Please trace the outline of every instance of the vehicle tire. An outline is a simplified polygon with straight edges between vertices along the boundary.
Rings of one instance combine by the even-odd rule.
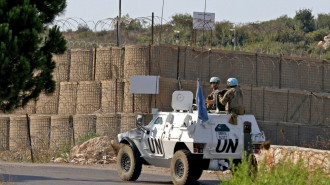
[[[197,181],[201,176],[203,172],[203,169],[196,166],[195,170],[194,168],[192,179],[193,181]]]
[[[201,176],[203,172],[203,169],[205,168],[201,167],[205,164],[203,164],[204,162],[203,160],[197,157],[196,156],[193,160],[193,170],[192,168],[193,172],[192,172],[193,174],[192,179],[193,181],[197,181]]]
[[[174,155],[171,161],[170,169],[171,171],[171,178],[174,185],[182,185],[189,184],[195,181],[196,181],[193,176],[194,176],[193,166],[192,155],[189,150],[178,150]]]
[[[126,144],[124,144],[120,149],[118,153],[117,160],[117,171],[120,177],[123,181],[133,181],[137,180],[141,173],[142,165],[142,161],[138,155],[137,152],[132,149],[132,147]]]

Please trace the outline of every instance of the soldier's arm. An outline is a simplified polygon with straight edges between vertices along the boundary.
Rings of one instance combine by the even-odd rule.
[[[231,100],[229,99],[231,99],[233,94],[231,92],[233,91],[227,91],[223,97],[220,96],[219,98],[219,102],[223,105],[226,105],[227,102]]]

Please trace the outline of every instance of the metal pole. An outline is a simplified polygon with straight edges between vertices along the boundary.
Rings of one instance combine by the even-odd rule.
[[[27,124],[27,129],[28,139],[30,150],[31,158],[33,164],[34,162],[33,151],[32,147],[32,143],[30,131],[30,119],[28,114],[26,114]]]
[[[234,50],[235,52],[236,44],[236,25],[234,23]]]
[[[152,29],[151,32],[152,30],[151,36],[152,34],[152,45],[154,42],[154,12],[152,12]]]
[[[121,15],[121,0],[119,0],[119,15],[117,21],[117,46],[119,47],[121,44],[120,29]]]

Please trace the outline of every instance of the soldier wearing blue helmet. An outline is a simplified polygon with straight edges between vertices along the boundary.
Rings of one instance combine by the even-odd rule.
[[[212,89],[212,93],[209,95],[208,96],[206,100],[207,108],[209,110],[216,110],[218,107],[218,110],[225,110],[225,107],[221,104],[220,104],[219,100],[219,96],[224,94],[224,92],[219,89],[220,82],[220,78],[218,77],[213,77],[211,78],[210,79],[210,84]],[[217,106],[216,104],[217,101]]]
[[[229,89],[224,95],[224,96],[219,98],[219,100],[222,105],[226,105],[226,111],[228,111],[231,115],[229,122],[232,124],[237,125],[237,115],[241,115],[245,114],[245,111],[243,103],[243,95],[242,91],[238,86],[238,80],[235,78],[229,78],[227,81],[227,85]]]

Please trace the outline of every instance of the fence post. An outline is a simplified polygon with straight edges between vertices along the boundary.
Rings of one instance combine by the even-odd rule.
[[[323,86],[321,88],[323,92],[325,91],[325,87],[324,80],[325,82],[324,77],[324,75],[325,71],[324,73],[325,69],[325,62],[323,59],[322,64],[322,77],[321,78],[322,82],[321,86]]]
[[[152,34],[151,32],[152,38],[152,45],[154,42],[154,12],[152,12],[152,30],[151,28]]]
[[[281,85],[282,75],[282,54],[280,54],[279,65],[279,89],[281,89],[282,83]]]
[[[70,127],[72,131],[72,134],[73,144],[75,147],[75,139],[74,128],[73,121],[73,117],[71,114],[69,117],[69,121]]]
[[[67,55],[68,63],[68,73],[67,79],[68,83],[70,80],[71,66],[71,49],[69,49],[68,52],[68,57]]]
[[[32,144],[30,130],[30,119],[28,114],[26,114],[27,124],[27,129],[28,139],[30,150],[31,157],[32,163],[34,163],[34,159],[33,154]]]
[[[96,59],[97,55],[96,54],[97,50],[96,45],[94,49],[93,62],[93,66],[92,70],[93,72],[93,76],[92,80],[95,81],[96,73],[96,61],[97,57]]]
[[[180,61],[180,46],[178,46],[177,60],[177,74],[176,79],[180,78],[179,77],[179,73],[180,67],[179,69]]]
[[[289,96],[290,92],[288,89],[287,94],[287,102],[286,109],[287,107],[286,114],[287,112],[286,117],[286,122],[288,122],[289,106]]]
[[[263,121],[265,121],[265,87],[263,87]]]
[[[255,73],[256,75],[256,86],[260,86],[258,84],[258,55],[256,52],[255,55],[256,69],[255,67],[256,71]]]

